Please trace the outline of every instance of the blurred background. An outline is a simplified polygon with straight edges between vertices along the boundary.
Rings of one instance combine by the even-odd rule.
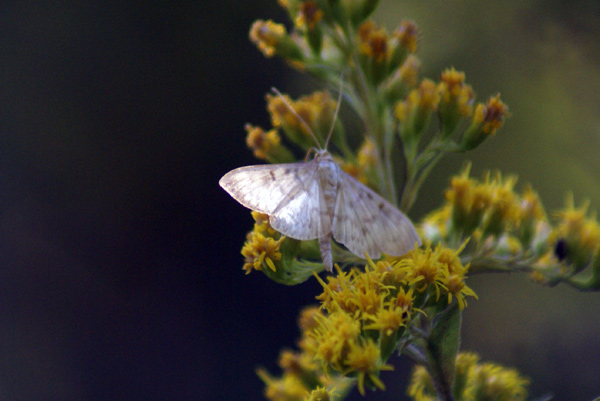
[[[218,178],[234,167],[257,163],[245,147],[244,122],[269,126],[263,95],[273,86],[296,96],[320,87],[318,83],[291,70],[277,59],[265,59],[246,39],[251,22],[259,18],[289,23],[274,0],[199,2],[157,2],[153,1],[95,2],[23,0],[0,5],[0,400],[262,400],[262,384],[253,371],[261,365],[275,372],[279,349],[293,346],[298,335],[295,322],[300,307],[312,303],[320,288],[313,281],[291,288],[279,286],[260,274],[243,275],[240,249],[252,222],[250,214],[218,187]],[[549,212],[563,206],[566,192],[573,191],[577,204],[590,198],[593,210],[600,210],[600,2],[593,0],[566,2],[555,0],[457,0],[403,1],[383,0],[375,18],[392,30],[403,18],[414,19],[422,30],[419,55],[424,75],[435,79],[446,66],[463,70],[481,100],[499,91],[513,114],[497,136],[469,155],[476,176],[487,168],[520,175],[520,183],[530,182],[539,192]],[[487,275],[469,279],[481,299],[469,303],[464,316],[462,348],[478,352],[483,359],[515,367],[532,380],[531,395],[554,394],[557,400],[590,400],[600,395],[600,293],[580,293],[568,287],[542,288],[521,275]],[[466,156],[450,156],[437,168],[421,194],[412,218],[417,219],[440,203],[449,174],[459,170]],[[382,374],[389,391],[367,394],[373,400],[402,400],[410,366],[406,359],[393,359],[396,371]],[[364,399],[354,392],[350,399]]]

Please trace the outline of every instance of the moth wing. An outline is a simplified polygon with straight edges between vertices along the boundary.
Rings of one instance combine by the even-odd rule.
[[[311,180],[311,172],[305,169],[305,163],[293,163],[289,164],[260,165],[241,167],[233,170],[224,175],[219,182],[220,186],[242,205],[250,209],[271,215],[290,194],[299,186]]]
[[[273,228],[287,236],[300,240],[308,240],[323,237],[331,233],[331,224],[327,209],[326,201],[317,174],[314,174],[314,178],[306,182],[306,186],[297,187],[280,205],[270,217],[270,223]]]
[[[332,229],[334,239],[343,244],[352,252],[358,256],[363,257],[366,251],[370,257],[376,258],[380,257],[382,252],[390,255],[397,256],[403,255],[412,249],[416,243],[421,244],[420,240],[415,228],[410,219],[389,202],[345,172],[341,171]]]
[[[220,184],[234,199],[247,208],[270,215],[270,222],[273,228],[285,235],[300,240],[306,240],[321,237],[325,231],[331,232],[329,220],[321,221],[321,211],[325,203],[317,173],[318,167],[314,161],[306,163],[298,163],[250,166],[239,168],[231,171],[221,178]]]

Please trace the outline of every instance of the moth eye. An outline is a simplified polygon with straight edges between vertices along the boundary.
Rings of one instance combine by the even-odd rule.
[[[557,258],[560,261],[564,261],[567,256],[568,252],[568,248],[567,243],[565,239],[561,238],[557,242],[554,248],[554,254]]]

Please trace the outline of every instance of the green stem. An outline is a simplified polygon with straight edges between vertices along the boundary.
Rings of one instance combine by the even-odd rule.
[[[401,210],[408,212],[411,208],[416,200],[419,191],[429,174],[441,159],[444,154],[445,153],[439,152],[430,157],[432,158],[424,163],[424,167],[420,167],[421,156],[417,157],[413,163],[409,163],[407,168],[408,174],[407,183],[405,188],[400,206]]]

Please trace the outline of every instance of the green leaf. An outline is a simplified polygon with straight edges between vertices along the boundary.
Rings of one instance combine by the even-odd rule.
[[[452,399],[450,389],[453,382],[456,358],[459,347],[461,319],[461,313],[457,303],[454,303],[434,318],[433,327],[427,342],[427,356],[430,367],[430,371],[436,390],[440,396],[447,400]]]

